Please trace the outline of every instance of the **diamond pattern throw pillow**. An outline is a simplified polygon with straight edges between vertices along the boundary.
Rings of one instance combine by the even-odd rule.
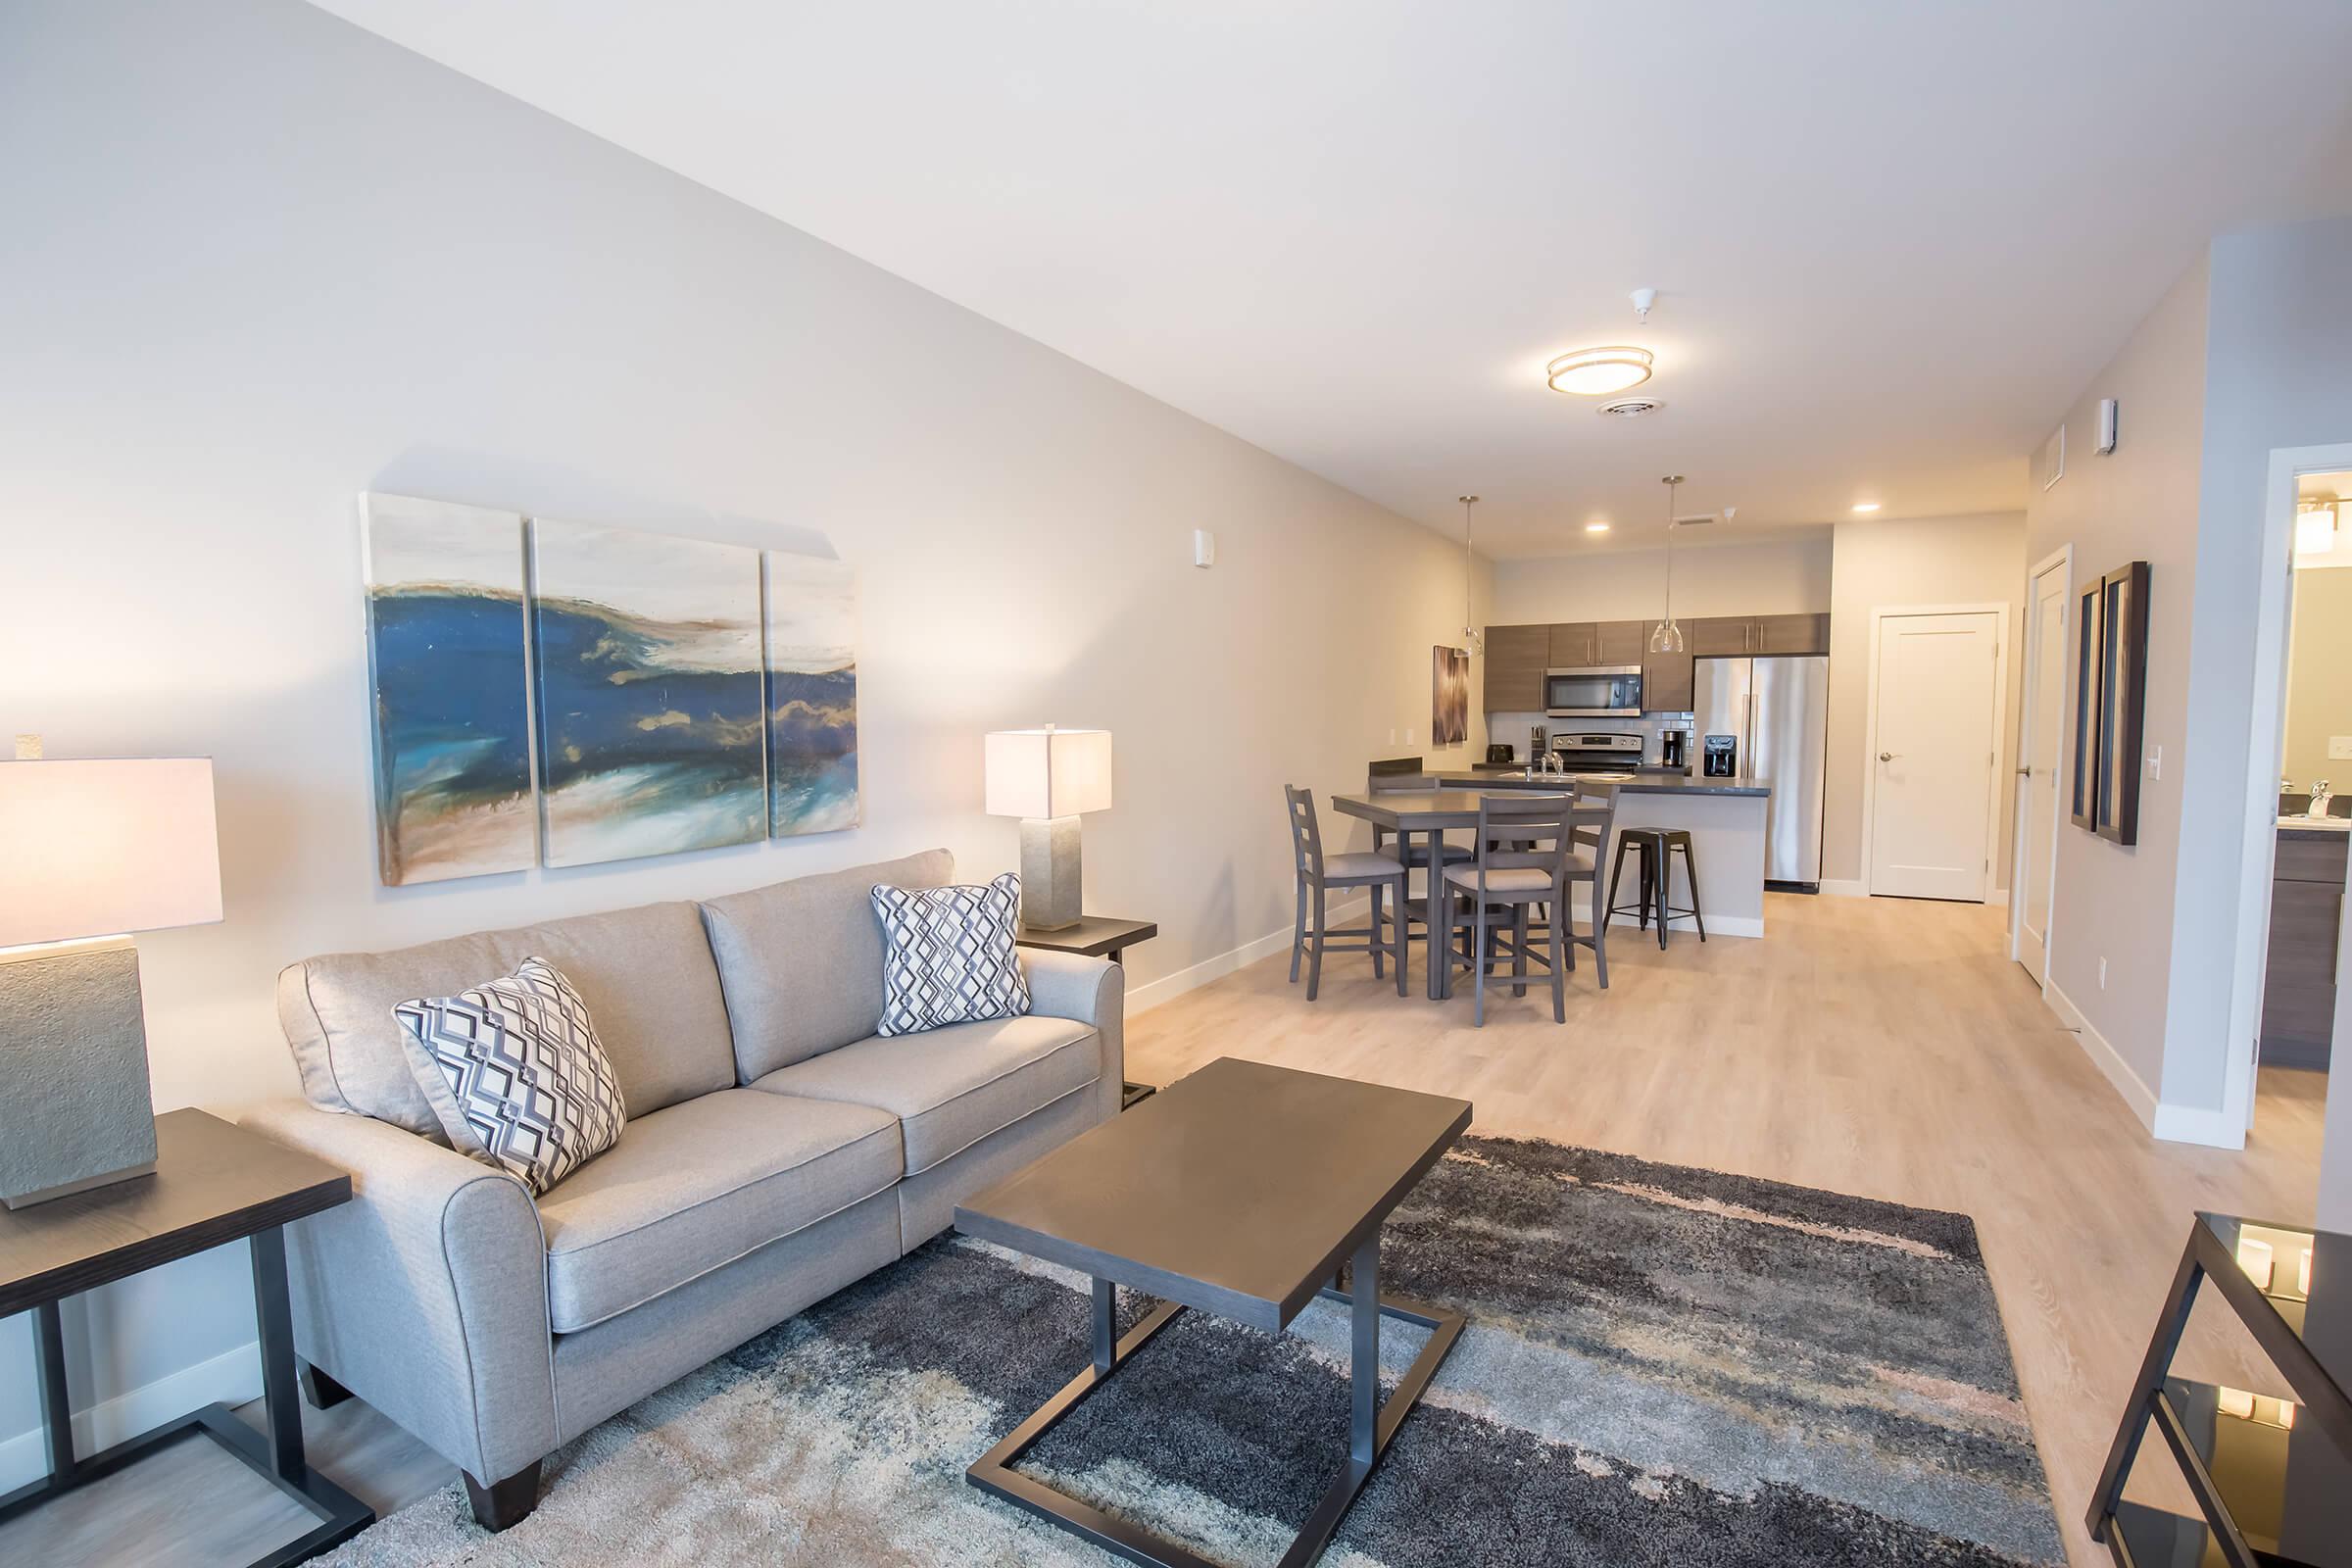
[[[906,1035],[956,1023],[1023,1015],[1031,1011],[1030,992],[1014,947],[1019,923],[1020,883],[1017,875],[1006,872],[985,886],[954,886],[914,891],[877,884],[870,893],[885,935],[885,994],[879,1033],[884,1036]]]
[[[405,1002],[393,1009],[411,1045],[411,1066],[456,1150],[520,1178],[537,1196],[617,1142],[626,1115],[623,1098],[582,998],[559,971],[539,957],[525,957],[514,973],[451,997]]]

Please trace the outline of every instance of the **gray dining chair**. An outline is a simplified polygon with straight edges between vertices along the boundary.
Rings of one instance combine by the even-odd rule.
[[[1570,795],[1495,795],[1482,796],[1474,860],[1443,869],[1449,907],[1443,955],[1433,943],[1430,958],[1445,965],[1440,994],[1450,998],[1457,970],[1473,974],[1475,987],[1474,1022],[1483,1028],[1485,996],[1490,987],[1508,984],[1519,997],[1527,991],[1530,957],[1541,959],[1549,978],[1555,1021],[1565,1023],[1565,975],[1571,962],[1570,874],[1580,856],[1576,806]],[[1535,950],[1530,915],[1538,906],[1548,906],[1552,916],[1542,923],[1543,949]],[[1492,973],[1504,956],[1511,960],[1510,974]]]
[[[1475,853],[1466,846],[1446,843],[1443,833],[1427,834],[1417,841],[1410,834],[1399,834],[1403,853],[1390,850],[1387,843],[1389,828],[1374,824],[1372,852],[1390,854],[1408,868],[1407,896],[1396,902],[1390,917],[1405,925],[1404,940],[1416,940],[1411,924],[1421,924],[1421,940],[1443,923],[1426,918],[1429,909],[1444,897],[1434,878],[1425,878],[1425,895],[1418,915],[1410,894],[1409,871],[1428,869],[1434,851],[1445,864],[1468,861]],[[1436,776],[1424,771],[1421,757],[1373,761],[1368,771],[1367,794],[1376,795],[1395,793],[1434,793],[1442,787]]]
[[[1397,995],[1407,995],[1404,921],[1393,921],[1394,943],[1382,943],[1384,896],[1401,907],[1407,890],[1405,865],[1391,856],[1366,852],[1324,852],[1314,803],[1310,790],[1285,785],[1285,791],[1295,851],[1297,908],[1290,980],[1298,981],[1302,956],[1307,968],[1307,1001],[1316,1001],[1324,952],[1369,952],[1376,979],[1382,977],[1384,956],[1394,957]],[[1364,928],[1331,929],[1326,915],[1328,892],[1370,889],[1370,923]],[[1363,943],[1341,943],[1332,938],[1364,938]]]

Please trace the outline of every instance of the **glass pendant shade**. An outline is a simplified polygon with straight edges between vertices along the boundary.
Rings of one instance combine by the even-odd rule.
[[[1648,651],[1653,654],[1681,654],[1686,646],[1683,632],[1676,620],[1668,619],[1654,625],[1648,639]]]

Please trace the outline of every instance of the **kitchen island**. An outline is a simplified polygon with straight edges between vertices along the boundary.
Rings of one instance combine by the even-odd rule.
[[[1700,904],[1709,936],[1763,937],[1767,786],[1745,777],[1709,778],[1650,770],[1630,776],[1529,776],[1524,770],[1433,772],[1439,790],[1334,797],[1335,810],[1418,839],[1433,831],[1450,831],[1456,843],[1467,843],[1482,795],[1505,791],[1565,792],[1578,785],[1590,792],[1605,789],[1615,797],[1614,830],[1632,827],[1679,828],[1690,832],[1700,887]],[[1673,905],[1688,906],[1690,890],[1680,855],[1673,856]],[[1603,895],[1615,853],[1614,837],[1600,858]],[[1675,928],[1676,939],[1695,941],[1696,933],[1686,920]],[[1623,929],[1636,926],[1635,916],[1619,914],[1612,924]],[[1576,906],[1580,925],[1591,917],[1581,893]],[[1624,902],[1636,902],[1631,885],[1623,893]]]

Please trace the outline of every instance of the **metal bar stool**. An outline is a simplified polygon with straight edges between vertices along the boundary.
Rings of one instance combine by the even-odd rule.
[[[1636,913],[1642,929],[1646,930],[1655,915],[1659,948],[1667,948],[1671,920],[1691,919],[1702,943],[1706,941],[1691,836],[1688,830],[1647,827],[1629,827],[1620,832],[1611,871],[1608,901],[1608,918],[1620,913]],[[1692,903],[1687,907],[1673,906],[1670,901],[1672,873],[1671,852],[1680,849]],[[1638,905],[1631,906],[1620,904],[1618,896],[1628,848],[1638,851]]]
[[[1384,955],[1395,958],[1397,995],[1407,995],[1405,924],[1401,918],[1392,922],[1396,937],[1392,948],[1382,943],[1384,894],[1394,899],[1400,909],[1406,894],[1406,867],[1390,856],[1359,852],[1324,853],[1311,791],[1288,785],[1284,786],[1294,842],[1297,885],[1297,911],[1290,980],[1298,981],[1302,956],[1307,959],[1307,1001],[1317,999],[1322,956],[1327,951],[1370,953],[1376,979],[1382,976]],[[1364,928],[1329,929],[1325,910],[1328,890],[1370,889],[1370,924]],[[1329,938],[1364,938],[1363,943],[1333,943]],[[1311,930],[1308,921],[1310,899],[1313,916]]]

